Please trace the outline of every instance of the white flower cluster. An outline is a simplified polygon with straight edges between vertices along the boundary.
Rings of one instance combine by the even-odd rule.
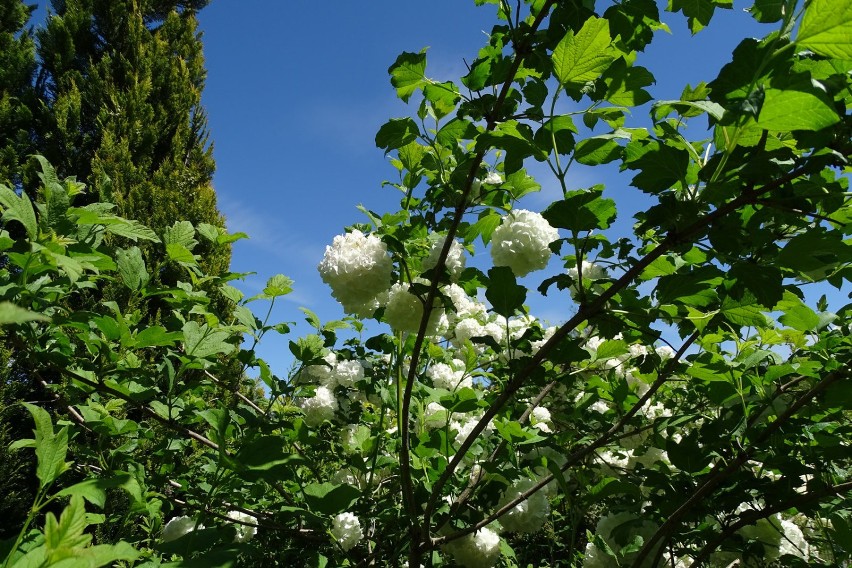
[[[503,218],[501,225],[494,230],[491,237],[491,255],[495,266],[508,266],[516,276],[524,276],[533,271],[542,269],[546,267],[552,253],[548,245],[559,238],[558,231],[549,224],[540,214],[526,210],[520,209],[511,212]]]
[[[584,289],[599,292],[601,291],[599,286],[595,284],[595,281],[609,278],[608,273],[605,268],[593,263],[582,261],[581,272],[576,266],[568,269],[567,273],[572,278],[573,282],[570,288],[571,295],[576,299],[579,293],[579,286],[580,274],[582,274],[582,284]]]
[[[546,407],[536,406],[533,410],[530,416],[530,425],[535,428],[544,433],[552,433],[552,420],[550,411]]]
[[[318,386],[315,390],[315,396],[302,398],[297,401],[304,414],[304,420],[307,425],[313,427],[317,426],[326,420],[331,420],[339,407],[337,399],[333,391],[329,388],[325,386]]]
[[[424,303],[416,296],[410,292],[410,285],[405,283],[396,283],[391,288],[388,294],[384,316],[385,321],[396,331],[414,333],[418,332],[424,311]],[[442,324],[446,319],[442,309],[433,308],[430,313],[430,317],[427,326],[426,334],[430,336],[438,334],[442,331]]]
[[[487,527],[483,527],[475,532],[455,541],[449,542],[444,549],[452,555],[457,564],[466,568],[489,568],[495,564],[500,554],[500,538],[498,534]]]
[[[234,542],[242,543],[251,540],[255,535],[257,531],[257,526],[251,526],[257,524],[257,519],[253,516],[239,511],[233,510],[228,513],[227,517],[238,522],[233,524],[236,530]],[[249,525],[240,523],[250,523]]]
[[[545,491],[539,490],[524,501],[518,504],[511,510],[499,519],[501,524],[507,531],[526,534],[536,532],[541,529],[550,512],[550,507]],[[524,479],[516,482],[503,493],[498,505],[498,510],[531,488],[536,482],[531,479]]]
[[[336,515],[333,520],[331,532],[334,538],[344,551],[347,551],[353,547],[363,538],[363,534],[359,520],[357,516],[350,512],[346,512]]]
[[[621,549],[614,537],[615,530],[622,526],[628,526],[631,537],[626,540],[630,541],[633,535],[640,535],[645,543],[656,533],[658,526],[653,522],[646,520],[639,520],[638,516],[629,512],[621,512],[619,513],[612,513],[601,518],[597,524],[595,531],[612,550],[617,551]],[[631,565],[633,559],[637,553],[633,552],[619,559],[613,558],[590,541],[587,545],[585,552],[583,566],[585,568],[614,568],[618,566]]]
[[[338,361],[336,353],[330,353],[323,358],[328,365],[311,365],[304,368],[299,376],[300,382],[317,384],[332,389],[341,386],[349,388],[354,386],[354,383],[364,378],[364,367],[359,361],[349,360]]]
[[[163,543],[173,541],[195,530],[201,530],[205,528],[203,524],[198,524],[196,519],[186,516],[174,517],[167,522],[163,529],[161,537]]]
[[[450,364],[439,362],[431,364],[426,372],[426,376],[430,378],[434,387],[452,391],[467,387],[469,388],[473,386],[471,377],[466,374],[465,363],[458,359],[453,359]]]
[[[445,265],[452,281],[457,281],[465,267],[466,261],[464,253],[464,249],[461,244],[453,240],[446,259]],[[437,264],[440,253],[445,243],[446,239],[445,237],[435,243],[432,247],[428,256],[423,260],[422,266],[425,271],[434,268]]]
[[[362,317],[369,317],[379,306],[378,297],[388,290],[391,284],[392,262],[385,244],[375,235],[366,236],[357,229],[348,234],[335,236],[332,245],[327,246],[322,260],[318,267],[322,280],[331,287],[333,296],[342,304],[345,312]]]

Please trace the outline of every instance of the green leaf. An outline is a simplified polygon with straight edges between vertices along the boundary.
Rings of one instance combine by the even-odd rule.
[[[140,239],[155,242],[160,242],[159,238],[154,231],[135,220],[128,220],[112,216],[100,220],[104,226],[105,230],[109,233],[136,241]]]
[[[803,130],[819,130],[836,123],[841,119],[826,97],[811,86],[808,91],[792,89],[766,89],[764,101],[757,119],[757,125],[767,130],[780,131]]]
[[[554,227],[567,229],[576,232],[580,232],[608,228],[615,219],[617,214],[615,201],[601,197],[603,190],[603,186],[596,186],[590,189],[568,192],[565,199],[554,202],[542,212],[543,217]]]
[[[166,245],[173,243],[182,245],[191,250],[197,243],[195,236],[195,229],[190,221],[176,221],[172,226],[165,229],[163,241]]]
[[[739,326],[749,326],[760,327],[768,325],[766,319],[762,312],[764,308],[750,292],[746,292],[741,299],[735,299],[727,295],[723,300],[721,307],[721,313],[732,323]]]
[[[583,25],[579,32],[575,33],[570,29],[554,50],[552,57],[555,75],[561,84],[567,88],[581,87],[590,81],[597,79],[615,58],[611,45],[611,39],[608,20],[591,16]]]
[[[47,514],[45,522],[45,543],[51,556],[54,552],[64,549],[83,547],[91,542],[92,536],[83,533],[87,526],[86,515],[83,499],[79,494],[72,496],[68,505],[62,512],[58,522],[52,513]]]
[[[807,332],[816,329],[820,324],[820,319],[819,315],[801,301],[796,295],[789,291],[785,291],[783,298],[774,309],[784,312],[779,318],[780,322],[785,325],[796,330]]]
[[[123,283],[131,290],[141,290],[148,282],[150,277],[147,271],[140,249],[134,246],[127,249],[120,249],[116,251],[116,261],[119,274]]]
[[[485,293],[486,297],[491,304],[495,312],[505,317],[509,317],[515,314],[515,311],[521,308],[526,298],[527,289],[523,286],[517,284],[515,276],[509,267],[502,266],[500,267],[492,267],[488,273],[489,279],[488,286]]]
[[[21,402],[31,414],[35,423],[35,450],[38,463],[36,473],[40,483],[40,488],[48,485],[71,466],[64,461],[67,454],[69,436],[67,427],[62,428],[59,432],[54,433],[53,426],[49,413],[43,409],[30,403]]]
[[[611,137],[607,136],[595,136],[582,140],[577,143],[574,153],[574,157],[576,161],[582,164],[592,166],[609,163],[622,157],[623,148]]]
[[[796,40],[797,44],[801,47],[807,48],[820,55],[837,59],[852,59],[852,2],[848,0],[810,0],[806,5],[805,11]]]
[[[728,8],[732,8],[732,0],[669,0],[668,10],[673,12],[682,11],[685,16],[687,16],[690,29],[694,35],[708,25],[714,13],[716,7]]]
[[[821,280],[843,263],[848,263],[848,259],[852,257],[852,246],[842,240],[836,231],[828,232],[823,229],[814,229],[793,238],[784,247],[778,255],[778,265],[797,271],[810,280]]]
[[[460,95],[457,87],[453,82],[439,83],[433,83],[429,82],[423,87],[424,96],[431,104],[436,117],[440,119],[452,113],[460,99]]]
[[[166,243],[166,252],[169,259],[183,265],[193,265],[197,264],[195,255],[185,246],[179,243]]]
[[[156,346],[167,346],[174,345],[176,341],[181,340],[181,334],[177,332],[169,332],[164,328],[160,326],[152,326],[146,328],[138,333],[135,338],[134,346],[137,348],[142,348]]]
[[[765,23],[771,23],[779,21],[783,18],[785,7],[787,3],[785,0],[755,0],[754,4],[751,8],[747,9],[758,22]]]
[[[283,275],[280,274],[270,277],[262,293],[269,299],[290,294],[293,290],[293,280]]]
[[[28,196],[24,193],[20,197],[11,189],[5,185],[0,184],[0,204],[4,209],[2,217],[3,221],[7,221],[15,220],[21,223],[26,231],[28,236],[31,240],[35,240],[38,236],[38,227],[34,209]]]
[[[50,321],[50,318],[41,314],[28,310],[10,302],[4,301],[0,303],[0,325],[17,324],[32,321]]]
[[[218,242],[221,232],[219,228],[213,225],[206,223],[200,223],[197,227],[198,234],[203,238],[214,243]]]
[[[229,353],[235,349],[234,345],[228,342],[231,334],[225,331],[211,329],[207,324],[200,325],[194,321],[190,321],[183,325],[184,342],[186,355],[199,358],[205,358],[212,355]]]
[[[305,500],[308,506],[312,511],[331,516],[349,510],[350,506],[360,497],[361,492],[353,486],[346,484],[338,485],[330,483],[311,483],[304,487]]]
[[[501,224],[502,216],[492,210],[487,210],[478,220],[465,231],[465,243],[471,243],[475,240],[477,236],[481,237],[483,245],[487,245],[490,241],[491,236],[495,229]]]
[[[391,83],[396,89],[398,97],[406,103],[413,93],[428,82],[425,76],[426,60],[426,53],[422,51],[418,53],[403,52],[389,68],[388,71],[391,76]]]
[[[392,118],[381,127],[376,135],[375,140],[376,146],[388,151],[402,147],[416,140],[420,133],[416,123],[410,118]]]

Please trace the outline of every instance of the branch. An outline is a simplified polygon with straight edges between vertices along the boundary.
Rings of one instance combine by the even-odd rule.
[[[664,370],[648,390],[620,420],[595,441],[570,454],[560,470],[564,472],[587,455],[608,443],[645,404],[674,373],[677,364],[691,345],[697,340],[700,335],[697,330],[687,339],[672,359],[668,361]],[[527,490],[481,521],[454,534],[432,540],[433,547],[455,540],[482,528],[507,513],[554,480],[554,475],[552,474],[541,479]]]
[[[786,510],[797,508],[827,496],[852,491],[852,481],[838,484],[826,486],[818,490],[799,495],[786,501],[768,506],[761,510],[751,510],[740,515],[737,521],[728,527],[702,547],[693,561],[693,566],[699,566],[708,559],[712,552],[727,539],[743,527],[752,524],[761,519]]]
[[[204,436],[185,427],[161,416],[154,411],[149,407],[139,403],[123,393],[96,381],[93,381],[68,369],[56,369],[61,373],[72,379],[87,385],[98,391],[104,392],[130,403],[135,407],[150,417],[171,429],[181,433],[185,436],[194,440],[216,451],[221,450],[218,445]]]
[[[722,462],[718,462],[709,473],[706,479],[686,501],[672,514],[668,518],[652,537],[645,544],[636,557],[633,566],[639,567],[659,541],[667,542],[674,532],[675,528],[697,502],[708,497],[724,479],[735,473],[754,453],[757,449],[791,417],[800,409],[833,383],[842,378],[848,378],[851,374],[834,371],[826,376],[792,404],[757,436],[754,441],[749,447],[742,450],[728,465],[723,467]],[[661,554],[665,546],[660,546],[658,554]]]

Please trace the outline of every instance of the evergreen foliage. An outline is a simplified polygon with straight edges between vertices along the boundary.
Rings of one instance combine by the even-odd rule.
[[[35,60],[35,48],[31,32],[25,28],[32,9],[19,0],[0,0],[0,183],[8,183],[16,186],[20,184],[20,174],[23,158],[33,151],[31,134],[33,99],[32,81],[36,65]]]
[[[106,201],[116,204],[115,214],[131,219],[143,219],[158,232],[172,225],[177,219],[223,227],[211,181],[214,163],[208,138],[206,117],[200,103],[206,73],[195,12],[207,2],[80,0],[53,1],[54,13],[38,33],[38,52],[42,65],[38,86],[43,103],[37,126],[39,150],[55,165],[60,175],[74,175],[88,185],[89,201]],[[215,250],[203,245],[198,249],[203,269],[226,270],[230,259],[228,246]],[[150,246],[143,249],[147,262],[159,264],[165,259],[152,257]],[[160,276],[174,284],[175,271],[167,271]]]

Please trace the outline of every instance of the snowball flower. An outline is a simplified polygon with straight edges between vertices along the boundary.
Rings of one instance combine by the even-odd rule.
[[[385,244],[375,235],[366,236],[356,229],[348,234],[335,236],[331,246],[327,246],[322,260],[318,267],[322,280],[331,287],[333,297],[342,304],[345,312],[368,318],[379,305],[377,297],[388,289],[391,281],[392,263]]]
[[[389,291],[384,316],[385,321],[396,331],[414,333],[418,332],[424,311],[423,301],[409,291],[409,284],[395,283]],[[442,309],[432,309],[426,331],[427,335],[435,335],[440,324]]]
[[[337,383],[344,387],[352,387],[354,383],[364,378],[364,367],[359,361],[353,360],[345,360],[339,362],[334,368],[333,375]]]
[[[540,530],[550,512],[550,506],[544,491],[540,490],[519,504],[498,520],[507,531],[519,533],[533,533]],[[517,482],[505,491],[498,504],[498,509],[517,498],[523,493],[531,489],[535,482],[529,478]]]
[[[540,214],[526,210],[520,209],[511,212],[503,218],[501,225],[496,228],[492,234],[491,241],[491,255],[495,266],[508,266],[516,276],[524,276],[533,271],[542,269],[546,267],[552,253],[549,248],[549,244],[559,238],[558,231],[549,224]]]
[[[495,172],[489,172],[486,176],[482,183],[493,185],[501,185],[503,182],[503,178],[499,173]]]
[[[335,539],[344,551],[347,551],[356,545],[358,541],[364,537],[358,517],[348,511],[337,515],[333,520],[331,532]]]
[[[551,425],[552,424],[550,411],[546,408],[537,405],[533,410],[530,416],[530,422],[533,427],[544,433],[552,433]]]
[[[196,520],[187,516],[175,517],[169,520],[164,527],[161,537],[163,543],[173,541],[195,530],[203,530],[205,527],[199,523],[196,527]]]
[[[462,388],[468,387],[472,387],[472,381],[470,377],[465,375],[465,364],[460,360],[454,359],[451,366],[445,363],[433,363],[425,374],[432,380],[433,386],[451,391]]]
[[[457,281],[465,267],[466,261],[464,254],[464,249],[458,241],[453,240],[446,259],[445,266],[450,276],[451,280]],[[428,256],[423,260],[422,266],[425,271],[433,268],[437,265],[438,259],[445,243],[446,236],[435,243],[432,247]]]
[[[489,568],[495,564],[500,554],[500,538],[498,534],[487,527],[483,527],[474,533],[452,542],[444,547],[454,558],[456,563],[466,568]]]
[[[239,523],[247,523],[256,524],[257,520],[254,516],[235,510],[228,513],[227,517],[239,522],[232,525],[235,527],[236,531],[234,542],[242,543],[252,539],[255,535],[257,531],[257,527]]]
[[[332,390],[324,386],[316,387],[315,395],[313,397],[300,399],[299,404],[304,413],[304,421],[308,426],[315,427],[322,423],[323,421],[332,419],[338,408],[338,402]]]

